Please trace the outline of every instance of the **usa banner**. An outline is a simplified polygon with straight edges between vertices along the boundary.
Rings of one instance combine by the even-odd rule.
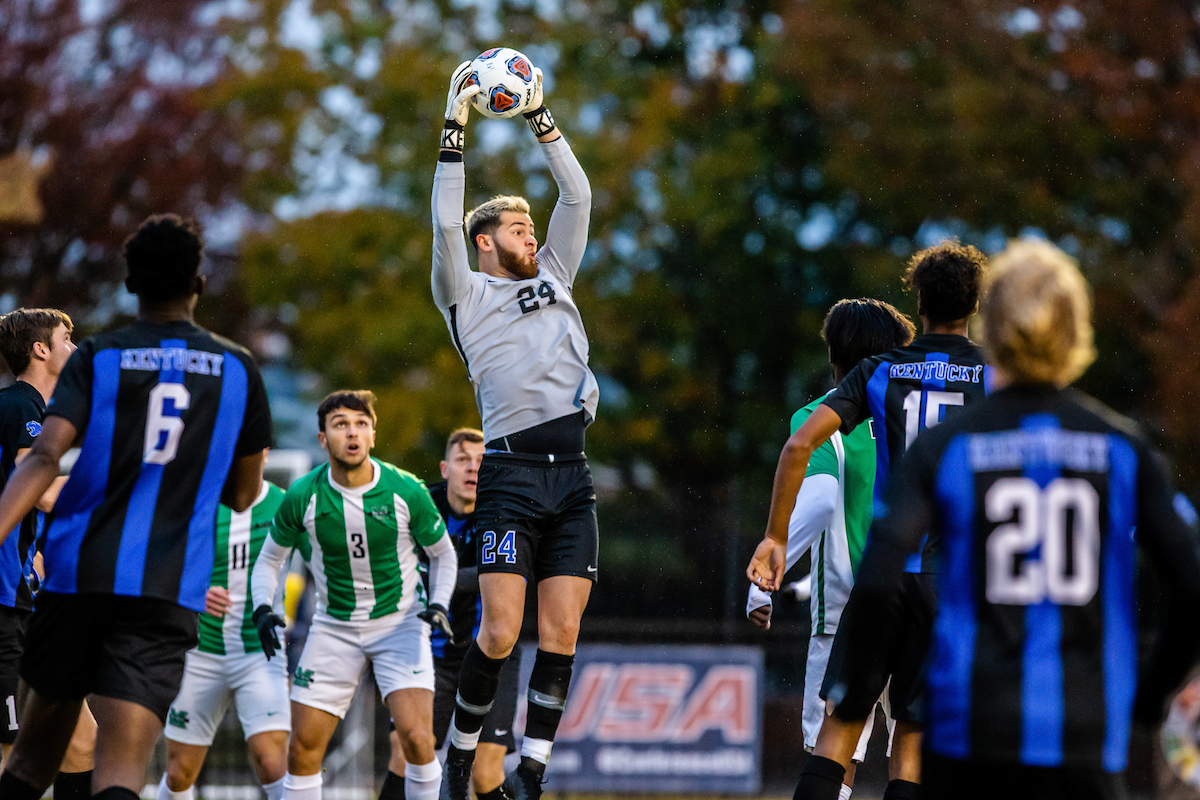
[[[547,774],[546,790],[570,792],[757,793],[761,786],[761,701],[764,657],[760,648],[733,646],[673,646],[579,645],[565,714],[557,735]],[[522,686],[526,686],[537,647],[529,645],[522,658]],[[517,728],[524,728],[526,700],[519,698]]]

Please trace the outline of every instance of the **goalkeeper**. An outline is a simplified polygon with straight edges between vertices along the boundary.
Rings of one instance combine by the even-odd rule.
[[[370,457],[375,435],[374,395],[368,391],[335,391],[318,406],[319,440],[330,460],[293,484],[286,494],[252,572],[253,619],[266,656],[271,657],[280,647],[274,628],[284,624],[271,607],[281,566],[293,547],[299,550],[314,576],[318,602],[310,631],[295,671],[291,697],[292,729],[284,787],[284,800],[321,800],[321,762],[339,720],[345,715],[369,660],[383,699],[396,723],[405,760],[405,792],[408,800],[428,800],[437,796],[442,770],[435,757],[432,724],[434,677],[429,625],[450,633],[446,609],[454,588],[457,566],[456,554],[444,524],[423,482],[409,473]],[[429,556],[432,600],[428,602],[417,568],[416,545]]]

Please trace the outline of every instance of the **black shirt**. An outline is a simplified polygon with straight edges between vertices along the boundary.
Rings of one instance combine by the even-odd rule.
[[[478,588],[477,559],[474,537],[474,513],[462,516],[455,514],[448,501],[446,482],[430,485],[429,491],[446,524],[447,531],[455,546],[458,559],[458,578],[448,611],[455,642],[451,645],[441,630],[434,630],[430,639],[434,657],[453,661],[460,661],[477,634],[482,612],[481,597]]]
[[[15,468],[18,451],[29,448],[41,431],[46,408],[45,400],[37,389],[22,380],[0,391],[0,492],[2,492],[10,475]],[[30,550],[36,535],[38,512],[35,508],[21,521],[17,535],[10,535],[0,547],[0,605],[27,610],[32,609],[32,597],[26,578],[26,568]]]
[[[261,452],[273,442],[269,406],[260,373],[248,351],[187,321],[159,324],[140,322],[86,339],[65,365],[47,412],[72,422],[82,436],[82,452],[61,494],[45,538],[46,590],[69,593],[97,592],[166,599],[202,611],[213,558],[216,508],[234,458]]]

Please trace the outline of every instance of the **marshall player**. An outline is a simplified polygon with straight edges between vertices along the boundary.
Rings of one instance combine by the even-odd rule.
[[[920,435],[895,472],[882,512],[875,521],[854,592],[863,612],[861,644],[888,638],[895,622],[897,578],[927,532],[941,537],[945,566],[939,576],[933,659],[929,667],[924,798],[1122,798],[1132,719],[1153,725],[1161,719],[1165,699],[1190,669],[1200,637],[1200,541],[1178,514],[1166,466],[1131,423],[1087,396],[1066,388],[1094,359],[1088,288],[1073,261],[1047,242],[1016,242],[994,260],[991,284],[982,309],[982,338],[996,373],[997,392],[947,424]],[[1145,550],[1170,598],[1157,646],[1139,672],[1136,594],[1137,545]],[[869,653],[847,652],[847,663],[861,673],[875,668]],[[851,719],[862,713],[847,698],[833,713]]]
[[[875,421],[877,461],[874,494],[878,500],[886,489],[891,469],[922,429],[933,427],[986,395],[988,377],[982,351],[967,338],[967,320],[976,310],[987,261],[975,247],[946,243],[913,255],[904,276],[905,285],[916,291],[923,335],[905,347],[863,360],[817,408],[785,444],[776,472],[766,537],[760,543],[746,572],[752,583],[766,590],[778,590],[786,559],[787,523],[813,452],[837,430],[846,435],[869,417]],[[902,800],[916,796],[919,781],[922,667],[928,650],[939,539],[931,536],[907,564],[903,628],[877,656],[887,663],[889,701],[895,724],[892,761],[907,768],[893,771],[884,800]],[[861,731],[861,722],[829,718],[822,726],[813,754],[805,763],[795,797],[819,800],[836,798]],[[854,593],[850,594],[833,647],[822,695],[829,698],[828,688],[839,676],[843,643],[856,624]],[[857,700],[870,709],[885,687],[886,680],[876,685],[856,684]]]
[[[588,341],[571,290],[587,241],[591,195],[587,178],[543,103],[540,71],[536,71],[537,88],[527,118],[560,191],[541,250],[525,199],[501,195],[472,210],[466,217],[466,235],[478,258],[479,272],[471,271],[463,235],[465,179],[463,163],[464,127],[476,86],[465,86],[470,64],[462,64],[451,79],[432,202],[434,237],[432,291],[472,381],[483,423],[486,451],[479,474],[476,526],[482,618],[479,634],[464,656],[441,793],[451,800],[468,800],[471,766],[483,721],[492,706],[502,668],[520,634],[528,582],[537,585],[539,647],[528,687],[529,708],[520,765],[504,782],[505,792],[515,800],[540,797],[542,778],[566,701],[580,621],[597,573],[598,536],[594,491],[584,452],[584,430],[595,416],[599,391],[588,365]]]
[[[295,482],[287,492],[254,566],[250,583],[257,634],[268,659],[280,648],[274,628],[285,624],[272,607],[282,566],[294,547],[300,552],[314,576],[318,604],[294,676],[292,691],[292,729],[284,787],[286,800],[320,800],[322,788],[321,764],[331,737],[350,704],[369,661],[382,697],[398,727],[405,760],[404,783],[407,800],[430,800],[437,795],[442,771],[435,755],[432,727],[434,677],[429,638],[430,624],[448,629],[447,608],[458,568],[454,548],[424,483],[411,474],[369,456],[375,439],[374,394],[368,391],[336,391],[327,396],[317,408],[319,439],[330,460]],[[429,556],[432,600],[428,602],[418,571],[417,546]]]
[[[71,340],[72,322],[65,313],[54,309],[18,309],[0,318],[0,350],[17,380],[0,392],[0,491],[14,468],[23,459],[41,431],[47,405],[62,370],[76,347]],[[25,624],[34,604],[28,578],[39,512],[50,513],[66,479],[59,476],[38,501],[35,509],[22,520],[20,531],[0,545],[0,704],[0,745],[6,758],[18,731],[18,668],[23,646]],[[91,771],[96,725],[85,704],[59,775],[55,779],[55,797],[64,800],[89,797],[91,793]]]
[[[98,725],[92,790],[100,800],[135,800],[144,787],[147,765],[183,675],[185,655],[197,642],[197,612],[202,610],[213,559],[213,528],[219,500],[236,509],[247,509],[261,490],[263,464],[272,433],[266,394],[256,365],[246,349],[194,325],[194,308],[206,282],[198,273],[204,247],[194,224],[173,215],[151,216],[125,244],[126,287],[139,298],[138,320],[132,325],[86,339],[69,359],[55,389],[42,431],[0,495],[0,538],[5,537],[59,476],[59,458],[80,437],[81,455],[60,495],[45,535],[44,553],[47,572],[29,623],[20,676],[28,689],[20,730],[7,769],[0,778],[0,799],[31,800],[40,797],[55,777],[86,696]]]
[[[803,739],[805,748],[811,753],[827,713],[820,692],[834,638],[862,554],[873,513],[873,495],[876,461],[872,420],[843,436],[839,431],[813,453],[789,523],[787,554],[788,569],[806,552],[811,552],[811,632],[804,678]],[[862,359],[911,343],[915,330],[910,320],[891,305],[875,300],[841,300],[828,311],[823,330],[835,384],[840,383]],[[751,584],[747,607],[748,618],[761,628],[769,629],[772,606],[771,596]],[[841,792],[842,800],[850,797],[855,765],[864,761],[874,722],[869,716],[855,749]],[[793,434],[823,400],[823,395],[796,412],[790,423]],[[893,720],[886,716],[890,735]]]
[[[232,700],[236,709],[254,768],[268,800],[281,800],[290,720],[287,668],[282,659],[272,663],[265,656],[252,619],[253,608],[249,590],[249,578],[285,492],[265,480],[260,494],[250,509],[237,513],[223,505],[218,508],[215,555],[208,595],[209,612],[199,618],[199,645],[187,654],[185,673],[178,694],[170,708],[164,736],[167,741],[167,768],[159,784],[157,800],[195,800],[195,783],[218,728]]]

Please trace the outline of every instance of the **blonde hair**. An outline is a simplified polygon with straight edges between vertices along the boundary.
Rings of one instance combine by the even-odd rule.
[[[465,221],[468,238],[473,246],[478,250],[477,238],[479,234],[493,235],[499,224],[501,213],[507,211],[530,214],[530,207],[527,201],[522,197],[509,195],[499,195],[476,207],[466,214]]]
[[[1045,241],[1024,240],[1011,242],[991,263],[988,287],[981,306],[982,338],[991,363],[1007,372],[1018,382],[1048,382],[1064,387],[1078,378],[1095,359],[1089,288],[1075,262],[1060,249]]]

